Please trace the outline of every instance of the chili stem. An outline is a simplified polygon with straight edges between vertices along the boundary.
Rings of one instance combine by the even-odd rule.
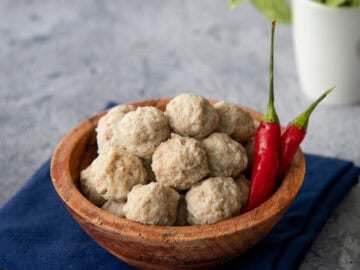
[[[268,101],[267,110],[263,118],[263,121],[270,122],[279,122],[279,121],[274,105],[274,84],[273,79],[274,59],[274,37],[276,21],[274,19],[272,22],[271,37],[270,58],[269,77],[270,77],[269,84],[269,97]]]
[[[320,102],[336,87],[334,86],[327,90],[316,100],[302,113],[295,117],[293,121],[290,123],[305,131],[307,130],[307,128],[310,116],[313,111]]]

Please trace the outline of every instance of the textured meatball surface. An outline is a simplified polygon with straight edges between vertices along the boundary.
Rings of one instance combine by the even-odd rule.
[[[124,206],[126,202],[125,200],[118,201],[112,200],[108,200],[102,207],[102,209],[114,215],[121,217],[125,217],[125,215],[123,209]]]
[[[154,107],[148,106],[143,107],[139,107],[134,111],[127,113],[121,120],[117,126],[116,133],[113,134],[112,144],[116,147],[125,150],[130,153],[142,158],[149,159],[159,144],[169,138],[170,134],[170,129],[168,125],[168,119],[163,112]]]
[[[126,218],[135,221],[146,224],[161,225],[168,225],[166,226],[174,225],[176,220],[178,204],[180,196],[176,191],[169,187],[162,186],[160,183],[152,182],[146,185],[137,185],[129,192],[126,204],[123,209]]]
[[[245,146],[246,154],[247,152],[248,162],[248,166],[247,166],[250,171],[252,168],[254,156],[254,147],[255,137],[251,137],[248,141]]]
[[[239,188],[231,177],[214,177],[206,179],[199,183],[192,186],[190,190],[186,193],[185,198],[187,206],[188,217],[187,220],[190,225],[198,224],[211,224],[221,220],[226,219],[239,214],[241,206],[241,201],[240,203],[241,196]]]
[[[172,129],[177,133],[183,136],[188,136],[193,137],[199,139],[204,138],[217,128],[219,124],[219,118],[217,113],[213,106],[204,98],[200,96],[189,94],[181,94],[172,99],[166,106],[166,113],[169,118],[169,123]]]
[[[247,166],[248,161],[245,149],[241,144],[231,139],[230,136],[224,133],[213,133],[202,141],[203,148],[204,148],[208,158],[208,162],[209,166],[210,176],[215,176],[234,177],[240,174]]]
[[[85,169],[81,171],[80,176],[80,189],[87,199],[97,206],[102,206],[105,202],[105,200],[103,196],[98,192],[96,188],[96,184],[99,178],[100,172],[96,169],[99,168],[99,164],[101,161],[97,158]]]
[[[191,185],[199,181],[209,173],[206,154],[199,141],[189,137],[182,137],[178,135],[173,135],[170,139],[165,142],[161,143],[155,151],[152,161],[152,170],[154,171],[157,181],[163,185],[172,187],[179,190],[184,190],[190,188]]]
[[[143,164],[147,172],[148,183],[149,182],[154,182],[156,181],[156,177],[153,171],[151,166],[152,164],[152,159],[143,159]]]
[[[114,133],[118,124],[125,115],[129,112],[135,110],[135,107],[131,105],[119,105],[110,109],[99,121],[98,125],[96,129],[97,135],[98,153],[107,151],[111,145],[111,141]]]
[[[247,140],[255,134],[255,126],[250,114],[242,109],[238,106],[234,104],[223,101],[218,101],[214,106],[218,114],[220,119],[219,124],[218,131],[225,133],[229,135],[236,140],[242,143],[246,142]]]
[[[91,164],[87,169],[81,172],[81,178],[89,182],[94,183],[94,187],[97,193],[107,200],[120,200],[124,199],[129,191],[134,185],[146,183],[147,177],[147,172],[139,158],[123,151],[122,152],[116,151],[112,148],[107,152],[99,155]]]
[[[235,179],[235,182],[238,186],[240,190],[241,196],[241,203],[242,207],[245,207],[249,195],[249,191],[250,187],[249,180],[244,175],[240,175],[239,177]]]

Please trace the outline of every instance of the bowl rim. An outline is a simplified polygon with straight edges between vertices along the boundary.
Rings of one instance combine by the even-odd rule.
[[[135,237],[149,240],[170,242],[185,241],[190,241],[225,236],[262,224],[272,217],[281,214],[291,203],[300,189],[303,182],[305,171],[305,159],[302,151],[299,147],[295,157],[295,160],[285,176],[284,180],[274,194],[260,206],[246,213],[211,224],[184,226],[164,226],[143,224],[113,215],[92,204],[80,191],[73,181],[69,169],[69,164],[70,160],[63,157],[69,157],[74,147],[85,134],[96,128],[98,119],[108,111],[106,110],[94,115],[78,124],[69,131],[61,140],[55,148],[51,161],[51,177],[53,185],[57,193],[70,211],[76,213],[83,221],[100,226],[108,232],[124,236]],[[159,99],[145,100],[127,103],[136,106],[143,106],[147,104],[153,104],[149,106],[156,106],[160,103],[165,105],[171,98],[163,98]],[[250,113],[254,120],[261,120],[261,114],[247,107],[236,104]],[[217,100],[211,100],[212,104]]]

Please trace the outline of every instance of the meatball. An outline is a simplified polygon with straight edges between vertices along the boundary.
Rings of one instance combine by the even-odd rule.
[[[238,186],[240,190],[241,196],[241,203],[242,207],[245,207],[248,198],[250,186],[249,188],[249,181],[244,175],[240,175],[236,180],[235,178],[235,182]]]
[[[178,203],[181,196],[176,191],[169,187],[162,186],[160,183],[152,182],[146,185],[137,185],[129,192],[127,201],[123,209],[125,214],[126,218],[135,221],[146,224],[161,225],[165,225],[170,226],[175,224],[177,213]]]
[[[208,158],[208,162],[209,166],[210,176],[215,176],[234,177],[240,174],[247,166],[248,159],[244,147],[239,143],[231,139],[230,136],[224,133],[213,133],[202,141],[203,148],[204,148]]]
[[[187,213],[185,197],[184,195],[180,195],[180,198],[177,210],[177,216],[175,224],[177,226],[183,226],[188,225],[187,220]]]
[[[96,189],[97,177],[94,176],[98,174],[98,170],[95,168],[99,168],[100,159],[95,159],[87,168],[81,171],[80,176],[80,189],[87,199],[97,206],[101,206],[105,203],[105,199],[103,197]]]
[[[114,215],[121,217],[125,217],[125,215],[123,209],[124,206],[126,202],[125,200],[118,201],[112,200],[108,200],[102,207],[102,209]]]
[[[97,193],[107,200],[119,200],[124,199],[129,191],[134,185],[146,183],[147,175],[146,169],[144,167],[141,160],[137,157],[123,151],[122,152],[116,151],[111,147],[108,152],[101,154],[91,163],[90,167],[81,173],[81,178],[87,178],[86,181],[89,182],[94,183],[94,187]]]
[[[168,140],[160,144],[155,151],[153,156],[152,167],[158,182],[165,186],[169,186],[179,190],[186,190],[193,184],[199,181],[209,173],[206,154],[199,141],[195,139],[187,137],[182,137],[178,135],[174,135]]]
[[[108,150],[106,149],[111,146],[111,140],[113,136],[116,126],[125,115],[127,113],[135,110],[135,107],[131,105],[120,105],[114,107],[107,112],[107,114],[102,117],[99,121],[98,125],[96,129],[97,135],[98,153],[99,153],[103,152]]]
[[[188,216],[188,223],[192,225],[195,224],[209,224],[217,222],[221,220],[226,219],[239,214],[241,206],[240,200],[241,196],[239,188],[231,177],[214,177],[213,178],[209,178],[197,184],[193,185],[189,191],[187,192],[185,197],[187,206]]]
[[[260,125],[261,122],[257,120],[253,120],[255,129],[256,131]],[[254,133],[256,133],[255,131]]]
[[[234,104],[223,101],[218,101],[214,106],[218,114],[220,119],[219,124],[218,131],[226,133],[236,140],[242,143],[246,142],[249,138],[253,136],[255,132],[255,127],[254,123],[250,114],[242,109],[238,106]]]
[[[147,178],[148,182],[154,182],[156,181],[156,177],[153,171],[151,166],[152,162],[152,159],[143,159],[143,164],[147,172]]]
[[[170,101],[166,107],[166,113],[169,118],[169,123],[172,129],[177,133],[181,135],[186,136],[194,137],[198,139],[202,139],[208,135],[218,127],[219,122],[219,118],[217,113],[213,106],[204,98],[200,96],[189,94],[181,94]]]
[[[127,113],[122,119],[117,126],[116,133],[114,133],[112,143],[115,147],[126,150],[128,152],[142,158],[150,159],[156,147],[163,141],[169,138],[170,134],[170,129],[168,125],[168,120],[164,113],[154,107],[148,106],[144,107],[139,107],[134,111]]]
[[[245,146],[246,154],[247,152],[248,162],[248,168],[250,172],[251,170],[253,165],[254,153],[254,143],[255,137],[251,137]]]

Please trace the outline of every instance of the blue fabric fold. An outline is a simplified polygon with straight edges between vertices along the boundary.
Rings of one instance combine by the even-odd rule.
[[[23,188],[0,209],[0,269],[18,270],[22,269],[134,269],[106,251],[87,235],[70,215],[53,188],[50,176],[50,164],[48,160],[27,182]],[[305,154],[307,169],[303,185],[296,199],[277,225],[273,229],[270,234],[253,248],[227,265],[227,269],[296,269],[333,210],[358,180],[360,168],[356,167],[352,162],[309,154]]]
[[[282,269],[297,269],[308,250],[328,218],[329,218],[333,210],[342,200],[353,185],[357,183],[359,178],[360,168],[355,166],[352,162],[310,154],[306,154],[306,172],[303,185],[296,198],[290,207],[280,221],[273,229],[269,235],[248,252],[229,264],[228,269],[249,269],[253,270]]]

